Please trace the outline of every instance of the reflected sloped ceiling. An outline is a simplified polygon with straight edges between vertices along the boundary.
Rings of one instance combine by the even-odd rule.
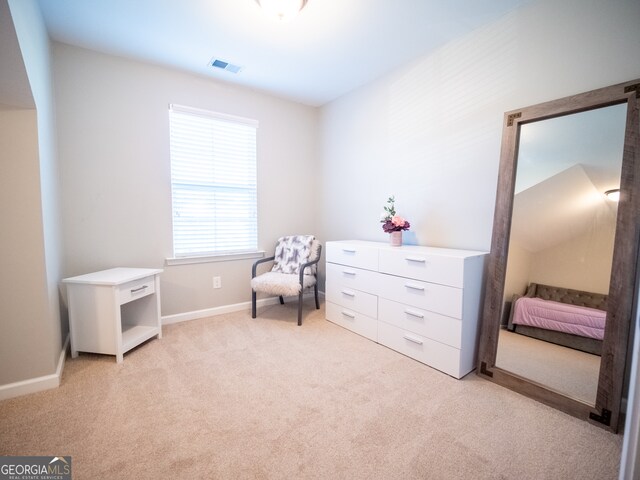
[[[617,208],[615,203],[607,200],[603,193],[596,188],[581,164],[573,166],[517,194],[514,199],[511,240],[531,252],[538,252],[561,244],[588,233],[610,222],[612,215],[615,219]]]
[[[577,164],[581,165],[592,183],[600,192],[619,187],[626,120],[626,103],[525,124],[521,126],[518,156],[517,175],[515,191],[517,194]]]

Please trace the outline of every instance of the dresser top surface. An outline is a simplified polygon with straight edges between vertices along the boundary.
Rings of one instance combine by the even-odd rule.
[[[95,272],[73,277],[66,278],[62,280],[64,283],[79,284],[108,285],[118,285],[153,275],[162,273],[163,269],[136,268],[119,267],[106,270]]]
[[[361,240],[342,240],[338,241],[328,241],[327,245],[333,244],[340,245],[351,245],[367,247],[400,252],[437,255],[462,258],[487,255],[488,252],[472,250],[467,250],[447,248],[413,245],[392,246],[386,243],[380,242]]]

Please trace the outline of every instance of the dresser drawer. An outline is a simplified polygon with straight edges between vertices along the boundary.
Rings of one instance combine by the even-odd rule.
[[[383,322],[379,322],[378,327],[378,343],[379,343],[452,376],[459,379],[466,372],[462,373],[460,367],[460,350],[397,327]]]
[[[380,298],[378,306],[378,320],[388,323],[400,328],[448,345],[457,348],[461,348],[461,320],[418,308],[401,304],[384,298]]]
[[[118,286],[118,300],[121,305],[140,298],[153,294],[155,291],[155,283],[154,276],[149,276],[144,278],[126,283]]]
[[[391,299],[400,303],[448,316],[460,319],[462,318],[462,289],[431,283],[389,275],[381,274],[379,280],[379,295],[384,298]]]
[[[326,313],[326,319],[334,323],[352,331],[369,339],[375,341],[377,340],[377,332],[378,324],[377,320],[357,312],[328,301],[325,303]]]
[[[374,271],[378,270],[378,249],[369,245],[360,244],[356,242],[352,243],[348,242],[327,242],[326,247],[327,251],[326,256],[326,262],[336,263]]]
[[[328,301],[358,312],[373,318],[377,318],[377,296],[348,287],[335,282],[327,282],[325,289],[326,300]]]
[[[371,271],[333,263],[326,263],[326,282],[366,292],[375,293],[376,289],[378,273]]]
[[[459,257],[429,254],[422,249],[403,247],[397,250],[387,249],[380,250],[379,257],[379,271],[385,273],[425,281],[461,288],[463,287],[464,263],[464,258]]]

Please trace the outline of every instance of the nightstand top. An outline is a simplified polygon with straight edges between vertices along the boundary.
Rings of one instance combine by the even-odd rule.
[[[65,283],[87,284],[100,285],[118,285],[143,278],[149,276],[158,274],[164,271],[161,269],[137,268],[119,267],[68,278],[61,280]]]

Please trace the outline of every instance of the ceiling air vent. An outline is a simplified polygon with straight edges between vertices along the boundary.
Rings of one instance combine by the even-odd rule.
[[[210,60],[209,64],[211,67],[227,71],[235,74],[239,73],[242,69],[242,67],[237,65],[232,64],[223,60],[222,60],[215,57]]]

